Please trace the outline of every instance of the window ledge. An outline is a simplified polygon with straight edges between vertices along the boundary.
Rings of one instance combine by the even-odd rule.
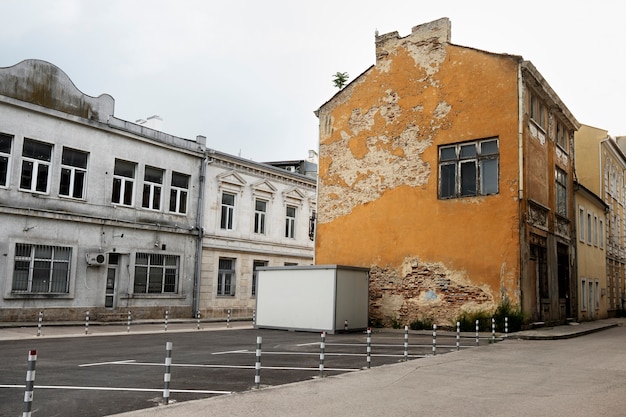
[[[55,293],[9,293],[11,294],[5,295],[4,299],[71,299],[75,298],[71,295],[66,293],[61,294]]]
[[[143,294],[134,293],[130,294],[125,294],[120,296],[121,299],[178,299],[183,300],[188,297],[185,295],[177,294],[171,293],[173,294],[165,293],[157,293]]]

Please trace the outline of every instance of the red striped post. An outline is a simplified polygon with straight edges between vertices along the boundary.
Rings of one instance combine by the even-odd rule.
[[[170,392],[171,371],[172,355],[172,342],[166,342],[166,351],[165,366],[164,381],[163,402],[166,406],[169,402]]]
[[[31,417],[32,401],[33,401],[34,385],[36,364],[37,356],[37,350],[30,350],[28,357],[28,364],[24,397],[23,417]]]
[[[256,388],[260,388],[260,380],[261,360],[261,356],[262,352],[261,349],[262,341],[262,337],[258,336],[256,341],[257,345],[256,350],[255,374],[255,384]]]

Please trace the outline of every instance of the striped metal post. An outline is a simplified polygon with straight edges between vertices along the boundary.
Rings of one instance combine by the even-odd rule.
[[[405,325],[404,332],[404,361],[408,361],[408,326]]]
[[[38,323],[37,336],[41,336],[42,323],[43,319],[43,313],[41,310],[39,313],[38,319]]]
[[[433,343],[432,348],[433,356],[437,355],[436,354],[436,335],[437,325],[435,324],[433,324]]]
[[[87,335],[89,330],[89,311],[86,311],[85,322],[85,335]]]
[[[168,327],[168,320],[169,312],[167,309],[165,312],[164,330],[165,331],[167,331]]]
[[[231,312],[230,308],[227,313],[227,328],[231,328],[230,327]]]
[[[320,357],[319,368],[320,378],[324,377],[323,376],[324,370],[324,364],[325,344],[326,332],[322,332],[321,334],[320,351]]]
[[[492,317],[491,321],[492,323],[492,343],[495,343],[495,318]]]
[[[197,330],[200,330],[200,326],[201,314],[199,310],[196,312],[197,324]]]
[[[131,320],[131,311],[128,311],[127,320],[127,332],[130,332]]]
[[[367,330],[367,349],[366,347],[367,357],[366,359],[367,363],[367,369],[370,369],[371,365],[371,328],[368,327]]]
[[[24,396],[23,417],[31,417],[31,413],[34,390],[35,372],[36,368],[37,352],[36,350],[30,350],[28,357],[28,363],[26,379],[25,391]]]
[[[476,342],[476,346],[479,346],[479,320],[476,320],[475,324],[476,334],[475,338]]]
[[[166,347],[165,368],[164,379],[163,400],[163,404],[167,405],[169,401],[170,393],[171,369],[172,357],[172,342],[166,342]]]
[[[252,320],[253,324],[256,324],[256,310],[253,310],[253,315]]]
[[[346,332],[346,334],[349,330],[348,320],[344,320],[344,332]]]
[[[505,317],[505,336],[503,337],[508,338],[508,317],[509,316]]]
[[[260,381],[261,359],[261,353],[262,337],[258,335],[256,342],[257,346],[256,347],[256,352],[255,373],[255,384],[256,388],[260,388]]]
[[[456,336],[456,350],[459,351],[460,349],[460,323],[461,322],[457,321],[456,326],[456,331],[457,329]]]

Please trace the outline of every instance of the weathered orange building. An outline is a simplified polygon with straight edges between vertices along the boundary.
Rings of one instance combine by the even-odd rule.
[[[445,325],[466,311],[495,309],[504,299],[521,308],[529,321],[559,322],[575,316],[576,298],[575,244],[573,192],[573,133],[580,125],[531,63],[516,55],[496,54],[450,43],[450,21],[445,18],[415,27],[409,36],[400,37],[397,32],[376,36],[376,63],[319,108],[320,138],[316,263],[352,265],[370,268],[370,317],[373,321],[409,323],[414,320],[430,319]]]

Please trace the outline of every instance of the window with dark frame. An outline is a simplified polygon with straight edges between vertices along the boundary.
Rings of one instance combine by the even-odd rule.
[[[61,173],[59,191],[60,195],[78,199],[83,199],[86,182],[87,167],[88,153],[70,148],[64,147],[62,152]]]
[[[544,102],[539,97],[536,93],[530,92],[530,118],[540,127],[545,131],[546,129],[546,108]]]
[[[556,166],[555,173],[555,179],[556,209],[556,213],[566,218],[568,213],[567,206],[567,175],[565,171],[557,167]],[[589,234],[589,227],[588,232]]]
[[[22,161],[20,184],[20,189],[26,191],[45,193],[49,193],[49,172],[53,145],[29,139],[25,139],[23,144]]]
[[[217,296],[235,296],[235,260],[228,258],[219,258],[217,288]]]
[[[497,137],[483,140],[440,146],[439,151],[439,199],[445,199],[495,194],[499,193],[499,145]]]
[[[269,261],[254,260],[253,263],[252,287],[251,294],[252,296],[256,296],[257,291],[258,275],[258,268],[267,266]]]

